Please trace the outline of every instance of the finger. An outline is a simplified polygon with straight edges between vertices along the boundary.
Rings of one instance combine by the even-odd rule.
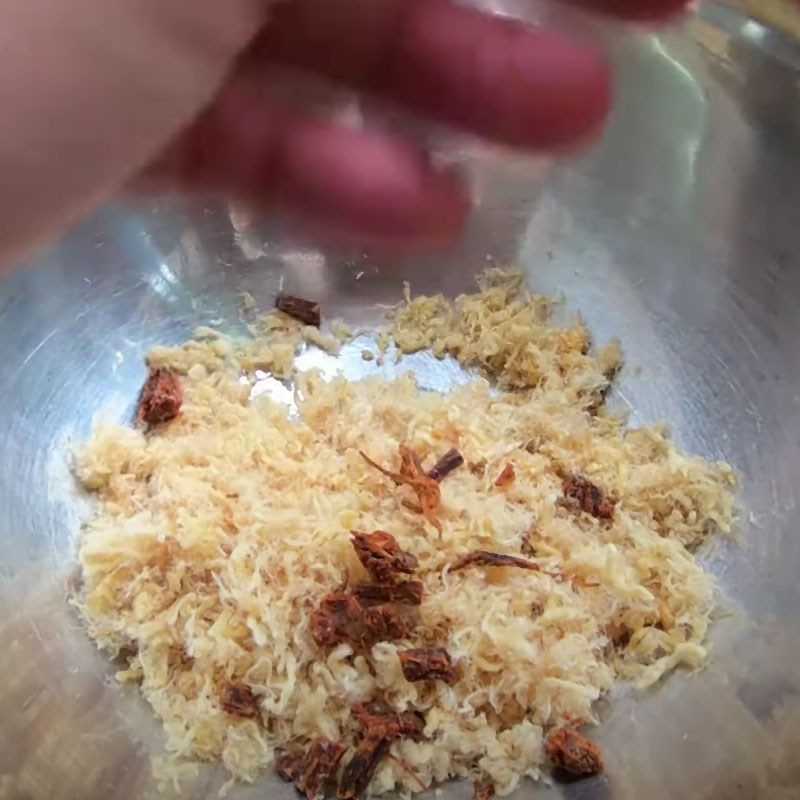
[[[610,74],[599,52],[549,31],[540,30],[440,0],[300,0],[276,5],[274,14],[257,44],[260,57],[323,74],[365,91],[377,93],[417,112],[501,142],[527,148],[551,148],[582,140],[600,127],[610,107]]]
[[[570,4],[585,8],[594,12],[631,21],[654,21],[673,18],[684,12],[689,4],[689,0],[567,0]]]
[[[369,131],[362,131],[304,117],[271,103],[257,88],[245,83],[231,83],[211,109],[154,164],[147,176],[149,182],[167,183],[186,192],[225,192],[257,205],[278,204],[304,216],[347,231],[368,233],[379,238],[436,242],[453,240],[464,224],[468,211],[468,203],[461,186],[453,175],[433,168],[424,155],[401,141]]]

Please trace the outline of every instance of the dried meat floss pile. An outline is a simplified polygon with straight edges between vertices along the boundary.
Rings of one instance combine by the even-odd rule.
[[[278,311],[260,319],[248,341],[234,341],[207,330],[181,348],[154,350],[136,426],[100,426],[77,455],[77,475],[98,498],[97,512],[83,533],[80,557],[84,581],[77,603],[96,642],[128,660],[118,679],[135,681],[165,726],[171,769],[198,760],[221,759],[234,777],[250,781],[270,765],[310,798],[417,791],[456,775],[473,779],[478,797],[511,791],[523,776],[540,777],[556,766],[583,775],[602,770],[601,751],[580,732],[596,720],[592,704],[621,677],[649,686],[677,666],[699,667],[716,588],[693,554],[711,532],[731,529],[733,476],[729,467],[682,454],[659,427],[632,430],[603,407],[604,394],[620,361],[616,345],[593,349],[583,324],[559,328],[552,322],[552,300],[525,293],[519,275],[495,270],[484,275],[475,295],[409,298],[392,313],[387,330],[401,353],[422,349],[450,356],[487,378],[443,395],[421,391],[412,378],[325,381],[316,373],[293,376],[293,359],[304,340],[334,348],[335,342],[319,332],[319,306],[297,298],[281,298]],[[255,368],[296,380],[297,417],[266,397],[250,397]]]

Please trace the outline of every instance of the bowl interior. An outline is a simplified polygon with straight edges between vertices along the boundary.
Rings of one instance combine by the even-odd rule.
[[[397,301],[404,279],[418,292],[467,290],[488,258],[520,266],[537,292],[563,294],[568,308],[584,315],[598,341],[620,337],[627,361],[611,402],[628,408],[632,425],[664,420],[686,450],[730,462],[741,474],[741,542],[722,542],[707,558],[726,596],[725,609],[713,630],[713,663],[699,675],[675,675],[646,695],[622,688],[603,707],[598,740],[606,753],[608,775],[585,783],[520,789],[539,798],[794,798],[800,781],[800,591],[800,549],[794,491],[800,477],[800,278],[800,180],[799,54],[792,43],[712,3],[684,32],[640,36],[615,43],[620,102],[603,142],[590,152],[541,167],[511,157],[478,167],[480,204],[468,236],[458,251],[405,260],[367,253],[326,250],[294,245],[273,227],[223,203],[190,206],[167,200],[149,207],[121,204],[105,208],[0,287],[0,393],[3,409],[0,493],[0,793],[16,798],[158,797],[149,759],[163,752],[159,724],[136,693],[113,684],[114,666],[87,640],[67,603],[80,518],[89,507],[70,479],[68,454],[71,443],[88,435],[94,418],[123,419],[129,415],[144,374],[143,356],[153,344],[182,342],[198,324],[242,327],[240,293],[250,291],[261,308],[270,308],[282,278],[286,290],[320,299],[329,314],[358,325],[378,321],[378,304]],[[226,778],[218,768],[204,767],[183,786],[187,797],[214,796]],[[433,389],[460,378],[453,366],[422,358],[413,363]],[[232,797],[293,797],[293,790],[266,775],[256,786],[233,788]],[[466,797],[469,787],[457,783],[442,788],[447,797]],[[358,354],[344,352],[344,369],[357,370]]]

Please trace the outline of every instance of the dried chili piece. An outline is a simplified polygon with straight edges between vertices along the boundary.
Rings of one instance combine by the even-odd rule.
[[[302,779],[305,771],[306,755],[301,752],[294,753],[284,752],[280,752],[276,754],[275,763],[275,768],[277,773],[284,781],[292,783],[297,786]]]
[[[423,736],[425,721],[423,716],[416,712],[405,712],[397,713],[382,704],[374,703],[369,705],[357,704],[352,708],[353,716],[362,728],[366,737],[384,738],[392,741],[402,738],[410,738],[414,740],[420,740]]]
[[[259,713],[258,701],[258,697],[248,685],[240,682],[231,682],[224,687],[221,698],[221,703],[223,710],[229,714],[250,719],[258,717]]]
[[[484,781],[474,781],[471,800],[489,800],[495,793],[494,786]]]
[[[566,726],[555,732],[549,739],[546,746],[547,754],[554,764],[572,774],[580,776],[587,776],[597,774],[603,771],[602,755],[600,748],[572,727]]]
[[[320,738],[313,742],[307,753],[280,753],[276,759],[276,770],[283,779],[293,783],[298,790],[306,794],[308,800],[317,800],[325,795],[325,790],[335,773],[347,747],[341,742]]]
[[[399,472],[403,476],[410,479],[414,479],[425,474],[418,454],[409,446],[401,444],[398,448],[401,463]]]
[[[312,634],[317,645],[324,647],[331,647],[342,642],[369,647],[380,641],[397,640],[407,638],[410,632],[407,625],[397,612],[385,605],[364,607],[355,595],[338,591],[323,598],[319,607],[312,612],[310,622]]]
[[[321,323],[321,314],[319,302],[308,300],[294,296],[281,294],[276,299],[276,308],[280,311],[307,325],[319,327]]]
[[[445,453],[434,465],[427,473],[428,476],[439,483],[450,473],[465,463],[461,453],[457,449],[453,448]]]
[[[485,472],[486,467],[488,462],[484,457],[478,460],[473,462],[469,462],[468,467],[470,471],[475,475],[479,477],[483,477]]]
[[[516,476],[514,466],[513,464],[509,463],[504,468],[496,479],[494,483],[496,487],[504,488],[510,485],[514,482]]]
[[[362,727],[363,737],[351,759],[345,767],[342,774],[337,795],[340,800],[353,800],[365,792],[378,764],[387,753],[391,742],[400,738],[421,738],[425,720],[419,715],[409,712],[398,714],[384,708],[359,704],[353,708],[353,715]]]
[[[450,565],[450,572],[458,571],[471,566],[514,567],[535,571],[559,581],[568,581],[575,586],[586,588],[596,588],[599,584],[585,581],[577,576],[571,576],[543,569],[536,563],[520,557],[486,551],[473,551],[461,557]]]
[[[363,609],[362,618],[363,627],[360,636],[361,643],[366,647],[370,647],[378,642],[397,640],[406,638],[410,635],[410,631],[403,619],[392,609],[384,605],[378,605]]]
[[[436,518],[435,513],[439,509],[441,501],[441,494],[438,482],[423,472],[418,455],[407,445],[399,445],[399,452],[401,464],[399,472],[389,471],[367,456],[363,451],[359,451],[363,459],[371,466],[389,478],[397,485],[408,485],[417,496],[418,506],[408,506],[418,513],[423,514],[441,533],[442,527],[441,522]]]
[[[614,502],[596,485],[581,475],[574,475],[563,480],[563,492],[565,497],[584,511],[599,519],[612,519],[614,511]]]
[[[342,592],[336,592],[326,596],[321,602],[319,607],[312,612],[310,622],[312,634],[316,643],[320,646],[332,646],[342,641],[349,641],[353,639],[354,627],[361,621],[363,614],[363,609],[357,599],[353,595]]]
[[[388,582],[398,573],[411,574],[419,564],[414,555],[401,549],[395,538],[389,533],[382,531],[375,531],[370,535],[353,531],[353,546],[360,561],[377,582]]]
[[[425,680],[441,680],[450,686],[458,680],[458,671],[454,666],[447,650],[443,648],[414,648],[398,652],[399,659],[404,676],[410,682]]]
[[[366,584],[354,588],[353,593],[363,605],[394,603],[402,605],[420,605],[424,594],[423,584],[418,581],[405,581],[394,584]]]
[[[163,367],[152,368],[141,392],[137,415],[137,419],[150,425],[162,424],[173,420],[179,413],[183,400],[183,392],[180,380],[177,375],[167,368]]]
[[[450,566],[450,572],[457,571],[472,566],[516,567],[533,571],[542,571],[538,565],[526,559],[506,554],[497,553],[486,551],[473,551],[460,558]]]
[[[365,792],[373,776],[378,764],[387,753],[390,745],[389,740],[369,736],[360,742],[354,754],[344,768],[340,781],[337,796],[341,800],[354,800]]]

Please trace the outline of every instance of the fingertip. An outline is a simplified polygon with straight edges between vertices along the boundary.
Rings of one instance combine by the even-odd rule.
[[[425,156],[406,143],[376,132],[356,130],[303,120],[286,139],[285,150],[281,159],[280,196],[296,211],[314,218],[327,220],[329,225],[351,231],[362,231],[379,238],[399,238],[423,241],[445,241],[455,238],[464,225],[469,212],[469,202],[461,182],[454,173],[434,168]]]
[[[550,30],[533,28],[502,17],[490,17],[475,10],[458,7],[445,0],[427,0],[416,5],[415,16],[408,17],[395,53],[394,72],[386,79],[389,93],[407,106],[505,144],[526,149],[541,150],[566,147],[585,140],[602,126],[611,106],[611,72],[600,49]]]
[[[611,16],[633,22],[645,22],[649,23],[676,19],[686,12],[690,4],[689,0],[567,0],[570,4],[581,7],[606,16]]]
[[[555,150],[581,144],[595,137],[603,128],[613,105],[613,79],[610,66],[601,50],[551,32],[542,32],[539,36],[535,64],[529,65],[530,72],[538,75],[537,85],[531,88],[526,113],[520,109],[518,124],[519,143],[523,146]]]

